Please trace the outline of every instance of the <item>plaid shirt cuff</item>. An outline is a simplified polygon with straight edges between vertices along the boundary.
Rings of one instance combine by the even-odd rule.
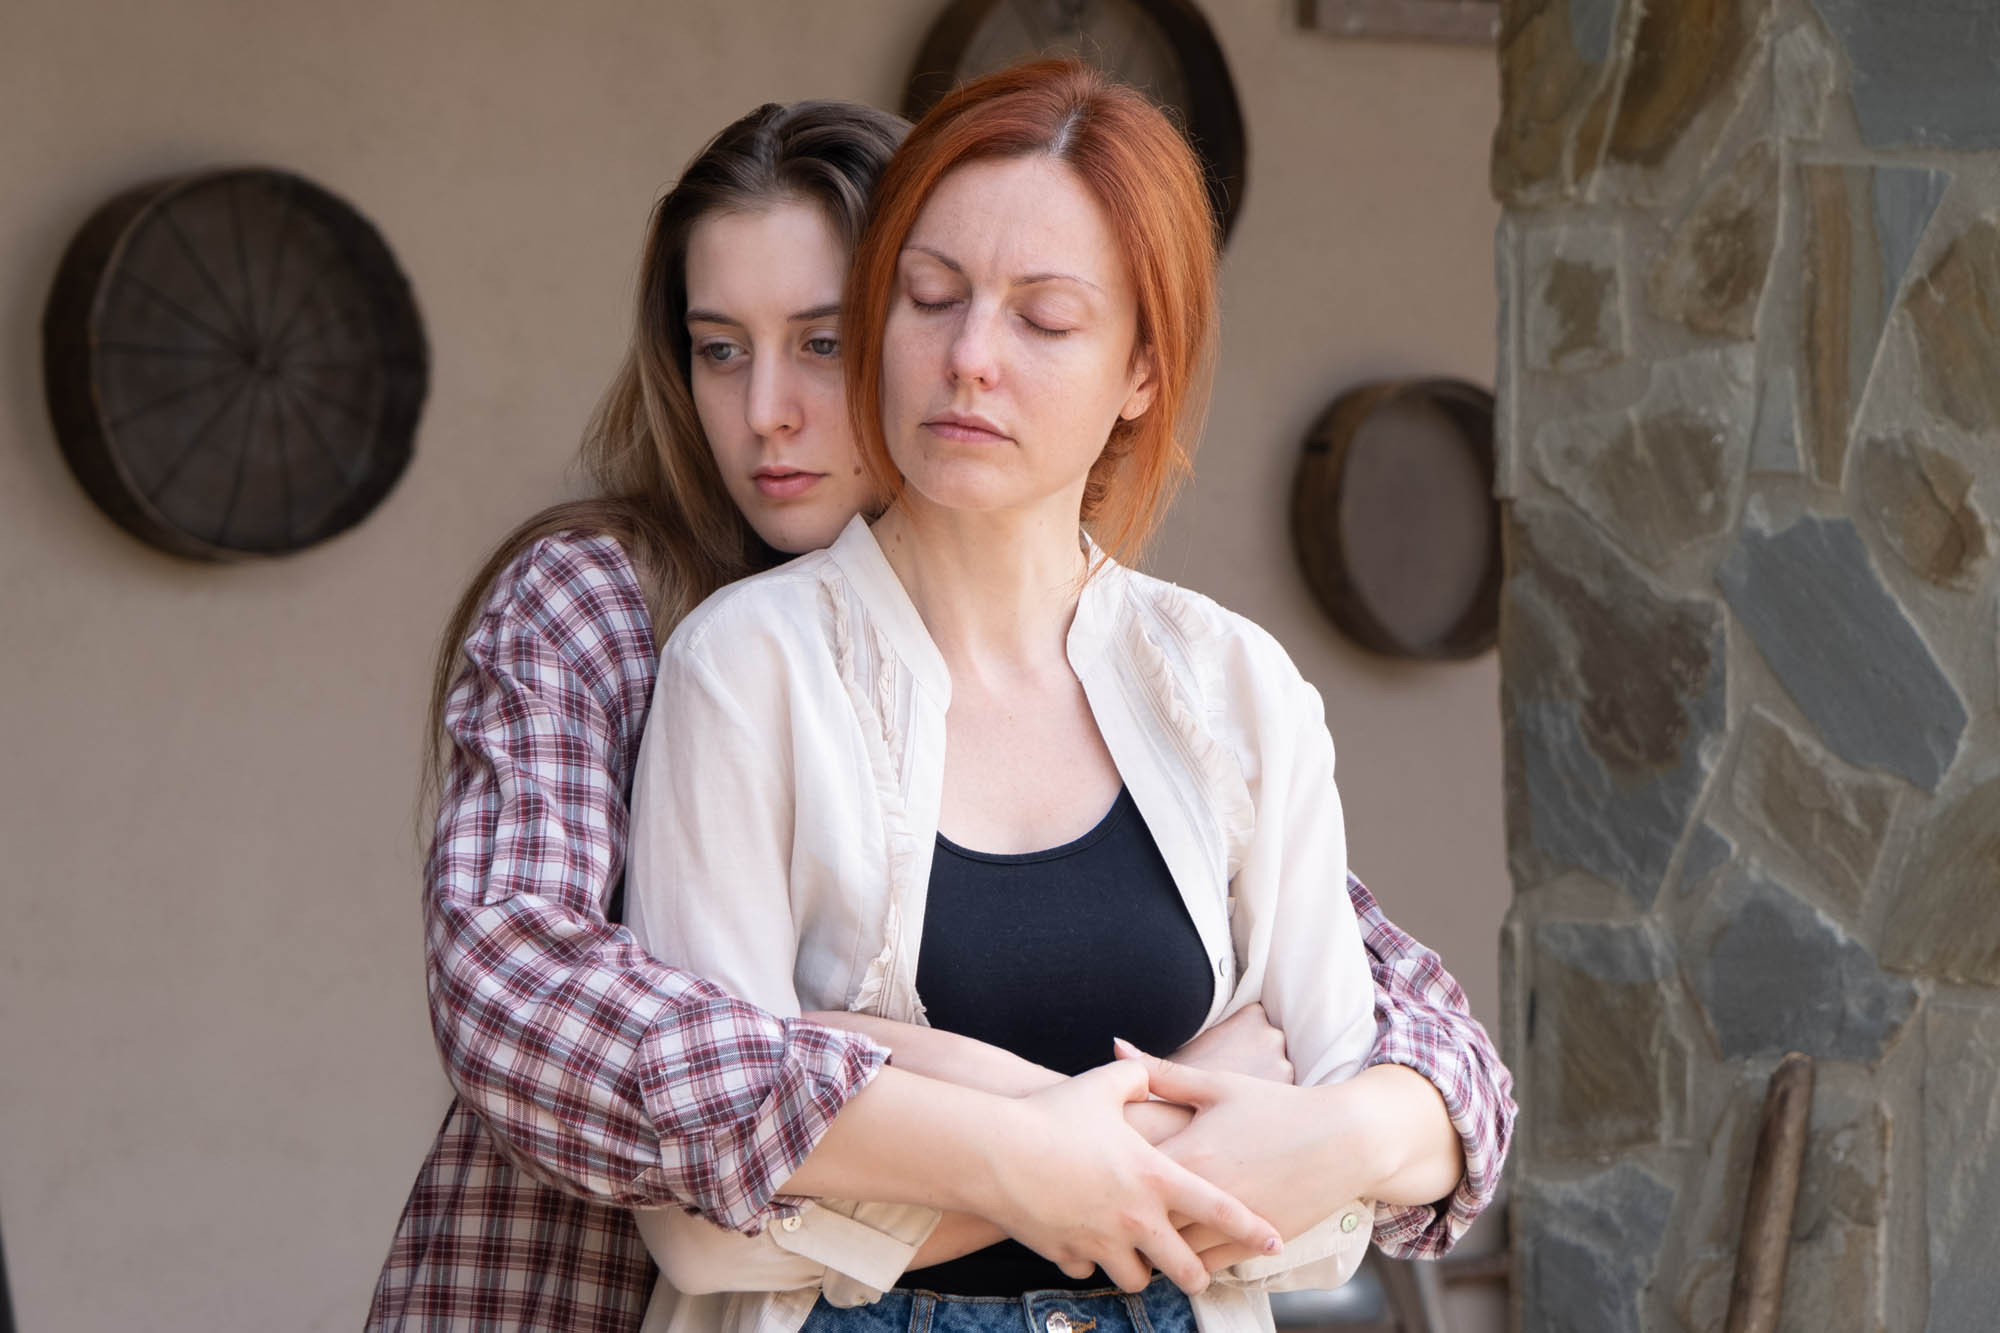
[[[1368,1065],[1393,1064],[1411,1068],[1437,1088],[1462,1145],[1466,1168],[1451,1196],[1428,1206],[1377,1205],[1375,1240],[1386,1253],[1398,1258],[1437,1258],[1446,1254],[1495,1197],[1511,1138],[1516,1108],[1511,1096],[1512,1078],[1482,1026],[1472,1017],[1463,992],[1436,954],[1388,921],[1364,886],[1350,875],[1349,888],[1362,927],[1377,985],[1378,1041]]]
[[[659,1025],[643,1045],[639,1073],[643,1098],[660,1132],[662,1153],[658,1181],[645,1183],[686,1202],[714,1222],[754,1236],[769,1222],[796,1213],[799,1201],[778,1194],[779,1189],[815,1147],[841,1109],[886,1064],[887,1050],[862,1036],[797,1020],[781,1020],[702,981],[693,986],[702,1002],[688,1004],[679,1021]]]

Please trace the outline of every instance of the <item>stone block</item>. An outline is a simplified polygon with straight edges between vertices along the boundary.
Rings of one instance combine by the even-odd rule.
[[[1699,333],[1738,340],[1751,340],[1776,240],[1779,196],[1777,155],[1768,142],[1759,141],[1744,150],[1731,170],[1708,188],[1676,228],[1650,274],[1651,303],[1662,317],[1681,323]]]
[[[1991,435],[2000,429],[2000,220],[1978,220],[1952,241],[1922,282],[1913,287],[1907,304],[1920,355],[1927,400],[1944,416],[1965,429]]]
[[[2000,778],[1978,785],[1936,810],[1921,832],[1897,879],[1896,895],[1884,930],[1883,959],[1891,967],[1955,982],[2000,987]]]
[[[1518,229],[1504,218],[1495,233],[1494,256],[1496,297],[1496,367],[1494,420],[1495,498],[1512,499],[1519,494],[1517,470],[1522,449],[1519,421],[1521,412],[1520,366],[1522,351],[1519,243]]]
[[[1867,498],[1861,511],[1872,521],[1884,543],[1914,572],[1934,584],[1969,591],[1978,587],[1992,543],[1989,520],[1972,495],[1974,477],[1962,463],[1907,436],[1870,439],[1861,448],[1857,462],[1859,494]]]
[[[1732,860],[1735,854],[1734,845],[1710,824],[1704,821],[1695,827],[1684,852],[1678,881],[1680,893],[1686,894],[1702,886],[1714,873]]]
[[[1843,50],[1851,72],[1851,96],[1863,143],[1872,148],[1905,146],[1967,150],[2000,149],[2000,99],[1993,95],[1996,71],[2000,69],[2000,10],[1987,0],[1811,0],[1814,7]]]
[[[1808,164],[1800,168],[1805,214],[1802,355],[1806,378],[1813,474],[1827,486],[1841,486],[1851,429],[1877,359],[1882,336],[1914,251],[1949,180],[1945,172],[1909,167]]]
[[[1787,1264],[1784,1300],[1777,1326],[1778,1333],[1895,1333],[1882,1317],[1882,1239],[1878,1229],[1830,1226],[1805,1239],[1794,1239]]]
[[[1933,1004],[1926,1018],[1928,1065],[1924,1081],[1925,1145],[1931,1298],[1927,1333],[1973,1333],[1991,1329],[2000,1306],[2000,1264],[1994,1260],[2000,1236],[2000,1006]]]
[[[1882,973],[1866,949],[1830,918],[1757,871],[1746,867],[1731,871],[1701,906],[1687,951],[1696,990],[1725,1059],[1772,1056],[1795,1050],[1820,1058],[1875,1063],[1899,1033],[1917,1001],[1911,983]]]
[[[1793,1237],[1803,1240],[1841,1227],[1872,1228],[1882,1224],[1887,1214],[1888,1168],[1893,1120],[1887,1108],[1867,1090],[1865,1077],[1842,1081],[1840,1074],[1853,1068],[1827,1062],[1817,1071],[1807,1146],[1794,1218]]]
[[[1620,234],[1610,227],[1544,229],[1529,233],[1526,245],[1526,275],[1533,294],[1525,313],[1526,365],[1536,371],[1570,372],[1605,367],[1624,360],[1626,345],[1626,320],[1619,254]]]
[[[1608,144],[1607,157],[1632,165],[1657,166],[1663,162],[1707,107],[1723,100],[1744,73],[1757,46],[1761,18],[1772,7],[1764,0],[1680,0],[1673,5],[1650,4],[1643,7],[1631,49]]]
[[[1784,688],[1835,753],[1854,765],[1882,767],[1932,791],[1953,760],[1968,718],[1963,702],[1907,616],[1880,580],[1857,533],[1847,521],[1808,517],[1774,534],[1746,527],[1718,570],[1717,581],[1735,614]]]
[[[1761,381],[1750,455],[1750,470],[1757,473],[1795,475],[1803,471],[1797,437],[1796,379],[1790,369],[1773,369]]]
[[[1629,42],[1624,0],[1508,0],[1499,45],[1501,111],[1494,138],[1491,181],[1494,194],[1508,206],[1529,207],[1572,194],[1578,181],[1594,173],[1602,148],[1619,70],[1618,49]]]
[[[1537,1151],[1542,1158],[1569,1158],[1658,1143],[1666,1136],[1673,1113],[1672,1084],[1685,1062],[1684,1047],[1669,1026],[1665,987],[1675,973],[1672,953],[1655,929],[1643,923],[1542,922],[1535,930],[1536,958],[1530,1011],[1536,1016],[1530,1040],[1533,1062],[1532,1105]]]
[[[1652,904],[1713,765],[1713,743],[1725,725],[1724,617],[1716,603],[1667,595],[1574,516],[1546,501],[1516,504],[1502,617],[1503,701],[1509,733],[1510,821],[1517,821],[1511,840],[1553,866],[1577,866],[1624,890],[1641,907]]]
[[[1730,788],[1732,804],[1750,824],[1805,865],[1828,898],[1855,916],[1874,871],[1895,810],[1899,788],[1895,783],[1855,771],[1759,708],[1748,716]]]
[[[1744,468],[1753,404],[1751,348],[1745,347],[1706,352],[1653,364],[1647,394],[1629,411],[1551,422],[1536,435],[1536,470],[1632,555],[1659,570],[1690,545],[1722,535],[1733,524]]]
[[[1815,140],[1821,136],[1837,77],[1837,58],[1821,39],[1819,25],[1806,21],[1787,30],[1773,42],[1772,58],[1773,126],[1778,134],[1792,139]]]
[[[1641,1297],[1653,1280],[1676,1194],[1672,1187],[1636,1164],[1622,1163],[1587,1178],[1566,1182],[1528,1181],[1522,1186],[1515,1217],[1519,1238],[1523,1325],[1540,1333],[1642,1333]]]

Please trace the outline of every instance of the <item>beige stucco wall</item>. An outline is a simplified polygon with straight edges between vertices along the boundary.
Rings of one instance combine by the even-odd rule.
[[[444,610],[484,544],[560,488],[576,432],[618,353],[637,239],[650,199],[709,131],[756,100],[818,95],[891,101],[935,0],[712,4],[601,0],[558,8],[520,3],[162,4],[13,0],[0,43],[0,643],[0,1219],[23,1328],[346,1328],[357,1324],[406,1187],[447,1099],[424,1019],[412,802],[426,664]],[[1227,352],[1201,476],[1165,535],[1158,566],[1265,621],[1328,694],[1357,860],[1404,922],[1442,949],[1489,1012],[1503,883],[1493,665],[1391,669],[1347,649],[1312,608],[1291,569],[1280,522],[1295,439],[1332,391],[1360,375],[1443,370],[1490,378],[1492,308],[1484,150],[1497,105],[1490,53],[1341,45],[1293,31],[1281,0],[1210,3],[1245,99],[1254,179],[1228,266]],[[375,517],[333,544],[279,563],[206,568],[151,553],[98,516],[60,462],[41,401],[39,319],[48,281],[68,235],[116,188],[174,170],[243,161],[284,164],[346,195],[377,221],[413,278],[434,348],[434,380],[413,469]]]

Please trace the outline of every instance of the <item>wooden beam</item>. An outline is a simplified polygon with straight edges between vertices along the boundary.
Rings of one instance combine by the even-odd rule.
[[[1497,41],[1500,28],[1499,0],[1297,0],[1298,22],[1302,28],[1335,37],[1409,39],[1448,43],[1491,45]]]

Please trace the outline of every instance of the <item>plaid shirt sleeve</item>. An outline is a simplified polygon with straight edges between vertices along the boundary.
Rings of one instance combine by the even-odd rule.
[[[569,1193],[625,1207],[692,1206],[717,1223],[753,1234],[791,1207],[773,1196],[846,1102],[886,1060],[882,1048],[857,1036],[772,1016],[691,975],[656,963],[605,912],[623,870],[631,774],[657,667],[650,620],[630,562],[609,538],[574,536],[541,540],[505,573],[464,648],[444,719],[453,750],[426,875],[427,959],[434,1030],[456,1091],[521,1169]]]
[[[1482,1026],[1471,1016],[1464,993],[1437,955],[1389,921],[1362,881],[1349,874],[1348,886],[1375,980],[1378,1041],[1368,1064],[1399,1064],[1417,1071],[1438,1088],[1464,1148],[1465,1172],[1452,1196],[1434,1205],[1376,1207],[1375,1240],[1386,1253],[1400,1258],[1437,1258],[1446,1253],[1493,1199],[1511,1138],[1516,1108],[1511,1096],[1512,1079]]]

